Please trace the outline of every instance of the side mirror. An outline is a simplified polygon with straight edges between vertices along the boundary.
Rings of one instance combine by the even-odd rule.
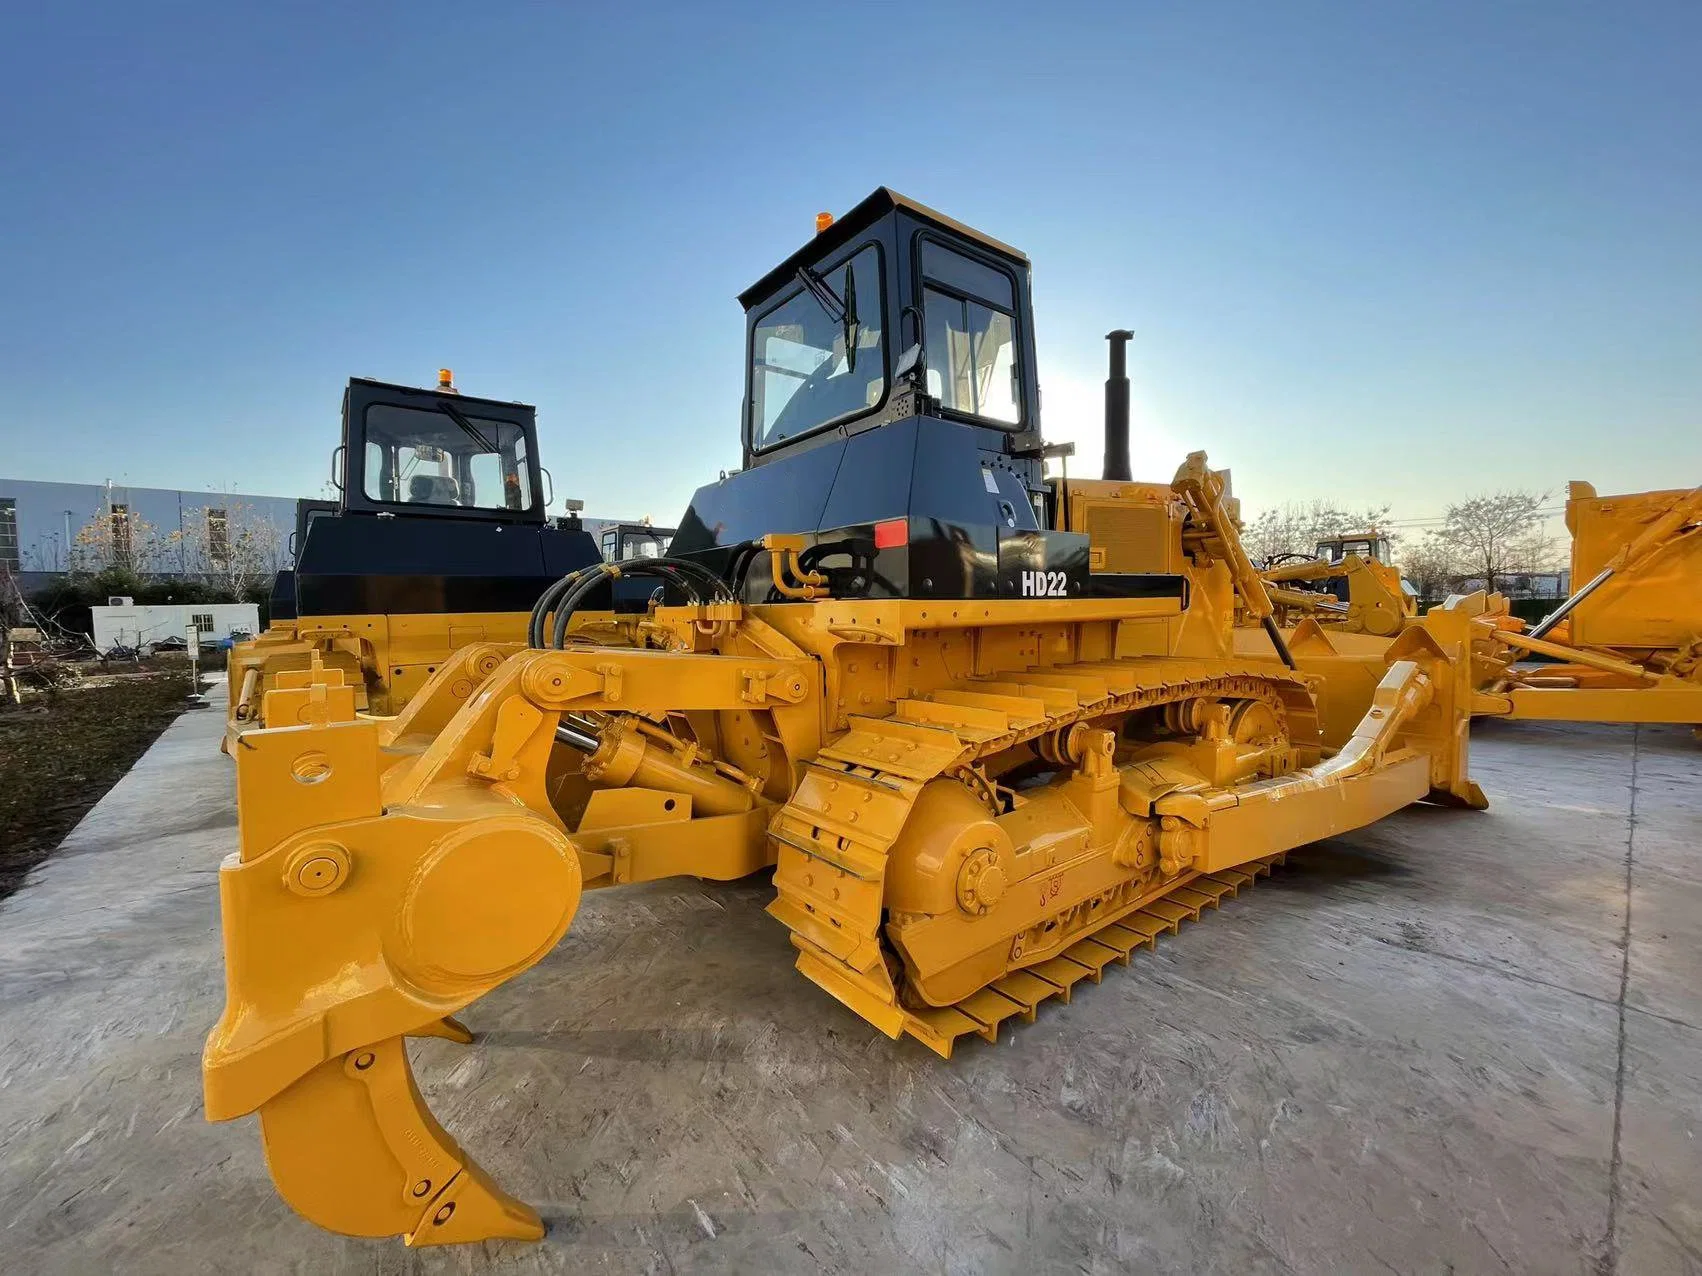
[[[921,343],[914,343],[900,357],[894,371],[894,381],[901,381],[918,374],[924,365],[924,353]]]

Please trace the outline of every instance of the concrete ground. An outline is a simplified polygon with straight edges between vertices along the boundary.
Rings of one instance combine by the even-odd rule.
[[[214,876],[234,823],[216,710],[178,722],[0,916],[0,1266],[9,1271],[765,1271],[1702,1272],[1702,751],[1684,730],[1485,725],[1475,734],[1475,772],[1494,803],[1488,814],[1414,808],[1368,831],[1300,851],[1273,880],[993,1045],[970,1044],[950,1063],[877,1034],[793,972],[785,932],[764,916],[765,884],[666,883],[592,894],[560,949],[536,969],[468,1011],[479,1044],[419,1043],[415,1063],[434,1110],[500,1181],[538,1206],[551,1227],[545,1242],[424,1251],[324,1234],[298,1220],[271,1194],[253,1121],[211,1127],[200,1116],[198,1048],[222,1001]]]

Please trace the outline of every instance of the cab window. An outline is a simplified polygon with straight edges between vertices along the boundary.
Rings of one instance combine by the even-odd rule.
[[[1340,563],[1347,555],[1356,555],[1380,562],[1385,562],[1387,558],[1387,542],[1381,539],[1346,539],[1338,541],[1319,542],[1316,552],[1317,557]]]
[[[927,389],[947,409],[1007,426],[1020,423],[1021,385],[1015,335],[1015,284],[1008,274],[926,239],[921,250]]]
[[[771,447],[841,419],[868,411],[882,402],[887,385],[883,329],[883,289],[879,249],[871,244],[840,264],[819,273],[801,271],[798,289],[759,318],[752,331],[749,435],[756,449]]]
[[[365,412],[364,490],[367,498],[387,503],[494,510],[526,510],[534,505],[525,430],[517,423],[470,415],[459,409],[430,409],[373,403]]]
[[[647,528],[612,528],[602,532],[600,539],[601,556],[607,561],[627,561],[644,558],[659,558],[666,555],[669,539],[657,531]]]
[[[659,558],[665,556],[667,547],[667,540],[656,532],[646,529],[627,529],[621,537],[620,556],[622,561],[643,558]]]

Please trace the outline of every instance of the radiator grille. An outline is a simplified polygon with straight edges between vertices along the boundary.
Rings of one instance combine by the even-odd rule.
[[[1174,570],[1169,561],[1170,531],[1168,510],[1158,506],[1119,502],[1088,505],[1085,511],[1085,526],[1092,548],[1104,550],[1103,571],[1113,573],[1160,573]]]

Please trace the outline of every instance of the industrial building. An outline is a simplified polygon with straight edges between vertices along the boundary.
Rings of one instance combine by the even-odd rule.
[[[292,497],[140,487],[115,484],[71,484],[0,477],[0,571],[10,571],[26,595],[70,571],[95,571],[124,562],[143,575],[158,577],[201,577],[226,574],[234,558],[242,558],[246,575],[264,575],[291,566],[297,501]],[[583,527],[595,537],[618,527],[640,528],[640,523],[586,517]]]
[[[60,483],[0,477],[0,568],[14,572],[26,593],[73,569],[97,570],[124,561],[144,575],[199,576],[229,560],[233,544],[241,541],[246,552],[270,558],[269,571],[287,565],[296,504],[295,498],[241,493],[205,492],[117,485]]]

